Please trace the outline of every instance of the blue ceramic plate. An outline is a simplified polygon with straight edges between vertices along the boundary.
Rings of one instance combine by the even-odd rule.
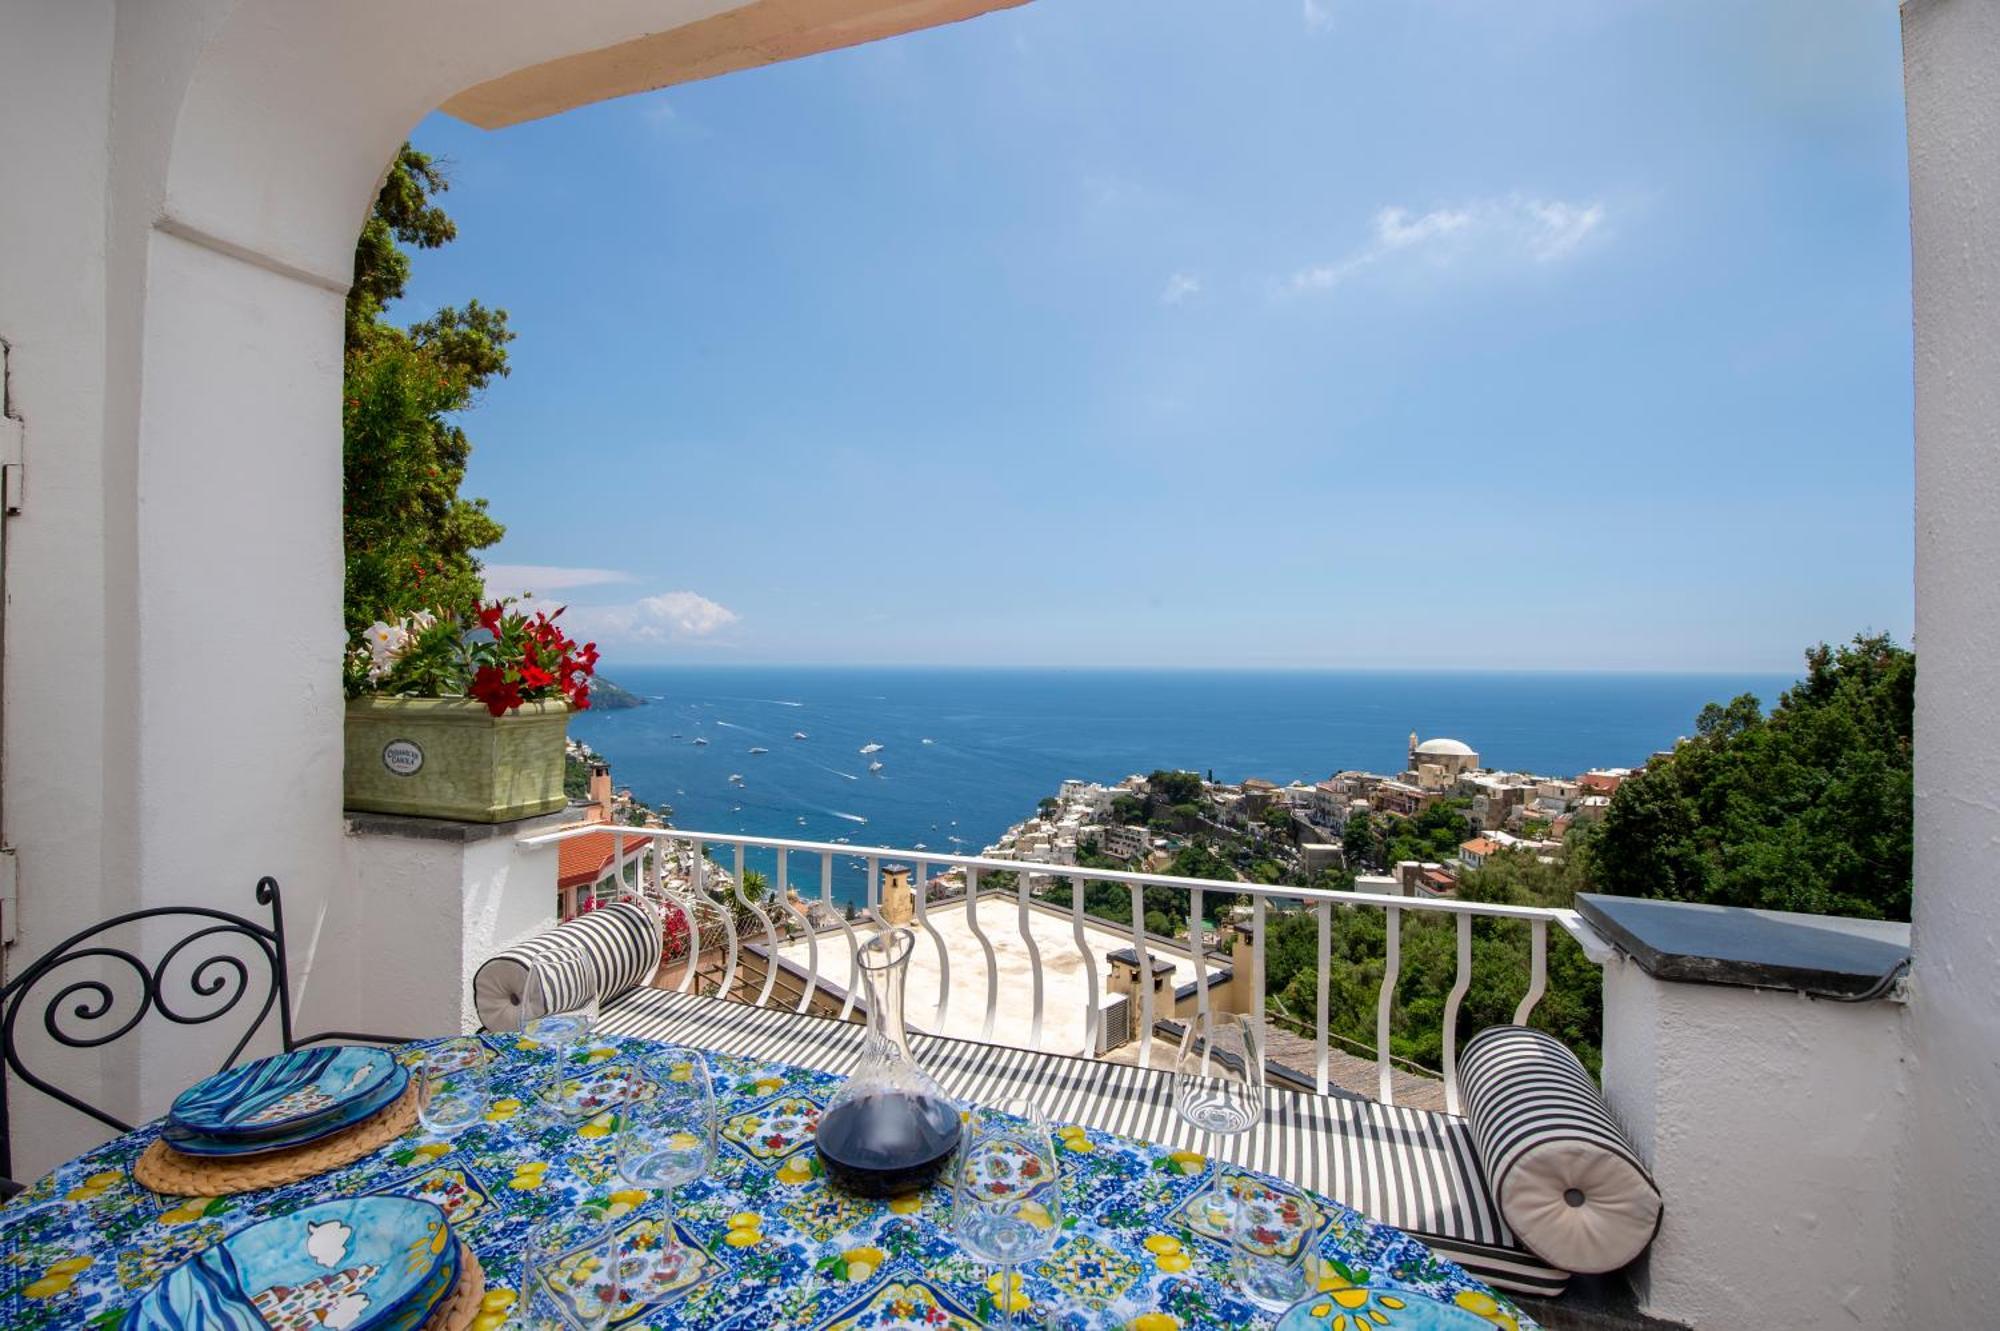
[[[1278,1320],[1275,1331],[1494,1331],[1496,1323],[1468,1309],[1430,1295],[1393,1286],[1360,1285],[1314,1294],[1290,1307]]]
[[[219,1072],[184,1091],[170,1107],[169,1120],[176,1128],[213,1138],[267,1137],[281,1135],[320,1121],[376,1091],[399,1069],[389,1051],[367,1047],[338,1046],[296,1050]]]
[[[130,1309],[121,1331],[409,1331],[422,1325],[438,1303],[456,1287],[460,1250],[438,1206],[402,1197],[371,1197],[323,1203],[242,1229],[169,1273]]]
[[[345,1130],[394,1102],[407,1088],[410,1075],[408,1069],[398,1064],[382,1085],[321,1118],[285,1132],[254,1136],[216,1136],[190,1131],[169,1120],[162,1128],[162,1138],[176,1150],[192,1156],[213,1157],[244,1156],[307,1144]]]

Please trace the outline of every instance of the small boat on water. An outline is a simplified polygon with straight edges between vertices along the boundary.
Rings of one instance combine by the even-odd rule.
[[[803,826],[805,825],[807,821],[806,817],[801,815],[796,820],[798,825]]]
[[[870,761],[868,769],[872,773],[878,773],[884,768],[884,764],[878,760]]]
[[[807,733],[803,731],[794,731],[792,737],[795,740],[802,741],[808,739]]]
[[[709,740],[704,737],[697,736],[691,741],[692,745],[699,746],[708,746]]]
[[[923,737],[920,742],[924,745],[932,745],[936,742],[930,737]]]
[[[752,755],[758,755],[768,753],[768,748],[760,746],[754,746],[747,751]]]
[[[682,738],[682,732],[672,732],[671,738],[678,739]]]
[[[866,755],[875,753],[881,751],[884,746],[877,742],[871,742],[859,748],[859,753]]]
[[[729,783],[739,787],[745,785],[745,778],[740,774],[731,774],[728,778]]]

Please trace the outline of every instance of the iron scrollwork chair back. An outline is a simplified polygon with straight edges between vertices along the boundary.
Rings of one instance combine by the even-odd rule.
[[[98,1049],[131,1034],[151,1012],[179,1025],[198,1026],[228,1018],[261,990],[261,1002],[217,1070],[233,1066],[276,1008],[283,1051],[334,1038],[374,1043],[400,1043],[400,1038],[334,1031],[301,1037],[294,1034],[280,886],[268,875],[256,884],[255,901],[270,910],[270,925],[204,906],[167,906],[128,912],[84,928],[47,952],[0,989],[0,1144],[0,1192],[12,1170],[12,1138],[7,1113],[6,1071],[59,1102],[121,1133],[133,1126],[37,1074],[28,1067],[20,1051],[16,1028],[24,1013],[33,1014],[32,993],[76,963],[95,962],[97,968],[69,979],[39,1006],[41,1029],[57,1044],[74,1049]],[[164,918],[198,922],[198,926],[174,942],[150,966],[137,952],[99,940],[123,927]],[[182,993],[168,984],[170,970],[178,958],[207,939],[215,948],[191,964]],[[133,1007],[129,1016],[120,1016],[127,1002]]]

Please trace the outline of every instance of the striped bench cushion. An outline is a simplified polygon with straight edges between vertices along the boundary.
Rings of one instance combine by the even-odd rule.
[[[1661,1197],[1644,1166],[1619,1129],[1591,1076],[1571,1051],[1552,1035],[1520,1025],[1484,1029],[1468,1043],[1459,1064],[1466,1113],[1497,1208],[1524,1244],[1545,1259],[1574,1272],[1599,1273],[1621,1268],[1643,1253],[1657,1231],[1662,1211]]]
[[[1157,1144],[1182,1146],[1290,1181],[1420,1237],[1437,1251],[1493,1285],[1546,1298],[1562,1293],[1569,1277],[1521,1247],[1488,1197],[1469,1126],[1456,1116],[1321,1096],[1282,1087],[1269,1088],[1265,1129],[1230,1138],[1195,1132],[1173,1110],[1171,1074],[1167,1071],[915,1033],[912,1048],[924,1067],[956,1098],[992,1104],[1013,1095],[1031,1096],[1055,1121],[1076,1123]],[[649,988],[637,988],[602,1013],[601,1028],[608,1033],[670,1041],[847,1076],[859,1061],[863,1025]]]
[[[473,976],[474,1009],[488,1031],[519,1030],[530,973],[540,974],[544,992],[558,1011],[573,1005],[593,991],[605,1005],[651,979],[659,965],[662,947],[660,922],[643,902],[629,898],[593,910],[529,938],[487,959]]]

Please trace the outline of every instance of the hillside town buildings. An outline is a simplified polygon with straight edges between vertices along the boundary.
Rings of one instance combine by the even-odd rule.
[[[1297,872],[1299,882],[1329,868],[1348,868],[1340,843],[1348,821],[1359,814],[1414,818],[1441,801],[1452,801],[1473,833],[1448,862],[1405,861],[1367,882],[1363,890],[1409,895],[1450,895],[1460,874],[1482,868],[1497,854],[1523,851],[1549,860],[1560,853],[1564,837],[1575,823],[1601,817],[1619,786],[1643,769],[1595,768],[1572,778],[1483,768],[1478,751],[1455,737],[1420,738],[1412,732],[1404,770],[1389,775],[1346,769],[1317,782],[1283,785],[1255,776],[1233,783],[1202,780],[1203,822],[1169,831],[1117,816],[1120,795],[1141,802],[1149,792],[1149,778],[1135,774],[1111,786],[1071,778],[1035,815],[1015,825],[983,853],[991,857],[1073,866],[1085,846],[1130,868],[1162,868],[1185,836],[1249,838],[1264,854]],[[1293,822],[1288,836],[1281,831],[1286,814]]]

